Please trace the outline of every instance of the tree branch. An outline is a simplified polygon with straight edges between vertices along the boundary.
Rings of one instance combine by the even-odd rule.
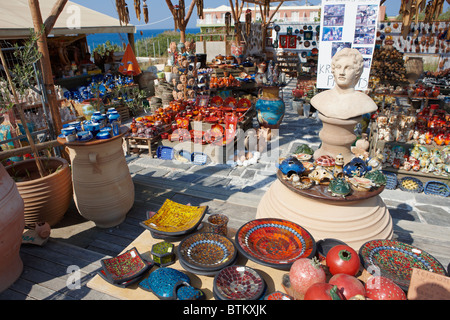
[[[51,11],[49,16],[47,18],[44,23],[45,27],[45,35],[48,35],[52,29],[57,20],[57,19],[64,8],[68,0],[58,0],[53,7]]]
[[[188,12],[185,17],[183,22],[184,26],[185,27],[186,27],[188,23],[192,13],[195,5],[195,1],[193,0],[192,1],[188,10]],[[167,1],[169,0],[165,0]]]

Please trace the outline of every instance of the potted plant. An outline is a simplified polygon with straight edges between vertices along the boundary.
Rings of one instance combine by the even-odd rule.
[[[36,222],[47,222],[52,226],[61,220],[68,208],[72,198],[72,184],[69,164],[65,159],[56,157],[50,158],[41,158],[38,152],[27,126],[18,94],[22,94],[34,83],[35,73],[32,65],[42,58],[36,47],[38,36],[34,31],[21,49],[17,47],[13,54],[19,62],[13,67],[11,76],[3,55],[0,51],[0,56],[8,81],[0,81],[0,85],[3,85],[2,91],[9,91],[13,95],[4,95],[0,96],[0,105],[7,109],[16,107],[26,133],[27,138],[34,155],[34,159],[19,161],[5,168],[9,175],[16,180],[16,185],[24,203],[24,209],[25,225],[30,228],[34,228]]]

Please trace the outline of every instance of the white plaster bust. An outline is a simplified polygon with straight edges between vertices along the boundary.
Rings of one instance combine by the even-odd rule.
[[[314,96],[311,100],[311,104],[321,113],[327,117],[345,120],[363,115],[364,114],[373,112],[377,110],[377,106],[371,98],[364,93],[354,89],[358,82],[363,71],[363,58],[361,54],[357,49],[345,48],[335,54],[332,59],[331,66],[331,71],[335,81],[335,85],[332,89],[324,91]]]

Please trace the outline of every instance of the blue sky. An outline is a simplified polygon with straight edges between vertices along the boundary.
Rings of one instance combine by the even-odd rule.
[[[147,0],[147,4],[149,7],[149,23],[144,27],[147,29],[172,29],[174,25],[172,17],[165,0]],[[118,17],[115,5],[115,0],[70,0],[73,2],[103,13],[117,18]],[[387,16],[394,16],[398,14],[400,6],[401,0],[386,0],[384,4],[387,8]],[[140,22],[137,19],[134,10],[133,0],[125,0],[128,4],[130,13],[130,23],[137,26],[145,24],[142,17]],[[204,8],[214,8],[223,5],[229,5],[229,0],[204,0]],[[189,21],[188,28],[196,28],[196,18],[197,20],[196,7]],[[300,1],[286,1],[287,4],[296,4],[303,5],[305,4],[305,0]],[[308,0],[308,3],[315,5],[319,5],[321,0]],[[186,7],[192,2],[190,0],[186,0]],[[177,4],[179,0],[172,0],[172,3]],[[444,6],[444,12],[448,7],[447,2]],[[251,8],[254,5],[250,4]]]

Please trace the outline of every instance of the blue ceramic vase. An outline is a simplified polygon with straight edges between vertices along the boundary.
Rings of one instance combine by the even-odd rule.
[[[255,106],[257,113],[257,119],[261,127],[265,127],[275,129],[279,127],[283,119],[285,112],[285,105],[283,100],[278,97],[278,87],[263,87],[263,95],[256,102]]]

